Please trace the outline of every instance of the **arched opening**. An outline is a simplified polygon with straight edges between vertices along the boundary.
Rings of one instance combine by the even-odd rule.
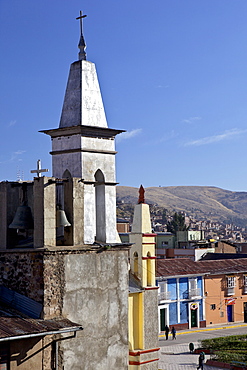
[[[137,275],[138,275],[138,253],[136,252],[135,251],[133,256],[134,260],[134,274]]]
[[[147,286],[151,286],[152,284],[152,275],[151,262],[151,258],[150,260],[151,255],[149,251],[147,254],[148,259],[147,260]]]
[[[96,241],[106,242],[106,221],[105,200],[105,179],[103,174],[101,170],[98,169],[95,174],[95,208],[96,230]]]
[[[66,178],[70,179],[71,178],[71,174],[69,170],[67,168],[64,172],[62,177],[68,179]]]
[[[72,219],[72,213],[69,218],[68,213],[69,208],[70,210],[71,199],[72,195],[66,181],[61,180],[56,183],[56,241],[56,245],[72,245],[72,241],[70,236],[71,232],[71,228],[66,228],[67,226],[71,226],[68,218]],[[70,171],[66,169],[63,174],[62,178],[68,180],[72,179]]]

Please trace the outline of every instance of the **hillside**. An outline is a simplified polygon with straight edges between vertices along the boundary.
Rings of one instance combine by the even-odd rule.
[[[183,211],[199,220],[202,219],[208,220],[209,219],[222,222],[231,222],[240,226],[247,226],[247,192],[235,192],[222,189],[216,187],[202,186],[170,186],[168,187],[150,187],[145,189],[145,199],[147,204],[154,204],[160,207],[163,207],[171,211]],[[137,203],[138,197],[138,188],[123,186],[117,186],[117,199],[123,201],[125,205],[129,204],[133,205]]]

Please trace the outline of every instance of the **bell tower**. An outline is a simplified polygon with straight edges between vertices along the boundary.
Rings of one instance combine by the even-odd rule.
[[[155,286],[155,238],[156,234],[153,233],[151,227],[150,214],[149,205],[145,203],[144,195],[145,191],[141,184],[139,191],[139,196],[138,203],[134,209],[134,215],[132,227],[132,230],[130,234],[130,242],[132,245],[130,252],[131,270],[138,279],[143,287],[151,287]]]
[[[106,243],[112,243],[117,242],[116,221],[116,189],[115,166],[115,136],[124,131],[108,128],[106,117],[96,70],[94,63],[87,61],[85,52],[86,44],[83,34],[82,21],[86,16],[80,12],[80,21],[79,60],[71,64],[63,105],[60,121],[59,128],[40,131],[52,137],[52,161],[53,177],[57,178],[76,177],[84,184],[84,214],[82,222],[84,229],[84,244],[92,244],[96,241]]]

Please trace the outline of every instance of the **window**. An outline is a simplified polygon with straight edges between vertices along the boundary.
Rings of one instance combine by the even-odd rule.
[[[211,304],[210,307],[211,310],[215,310],[216,308],[216,304]]]
[[[247,292],[247,275],[244,275],[243,278],[243,293],[246,294]]]
[[[234,295],[235,289],[235,276],[229,276],[225,279],[227,279],[227,295]]]
[[[159,301],[164,300],[169,300],[170,298],[170,292],[167,291],[167,280],[164,281],[160,282],[159,283]]]
[[[201,289],[197,288],[197,278],[190,278],[189,281],[189,298],[196,297],[194,296],[199,296],[200,294],[200,290]]]

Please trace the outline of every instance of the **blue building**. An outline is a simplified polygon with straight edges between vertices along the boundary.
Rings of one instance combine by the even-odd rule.
[[[156,282],[159,287],[159,298],[158,302],[159,316],[159,332],[164,331],[165,325],[170,327],[174,326],[177,330],[195,327],[206,327],[205,312],[204,281],[203,280],[205,273],[202,273],[202,269],[192,260],[184,258],[179,259],[157,259],[156,276]]]

